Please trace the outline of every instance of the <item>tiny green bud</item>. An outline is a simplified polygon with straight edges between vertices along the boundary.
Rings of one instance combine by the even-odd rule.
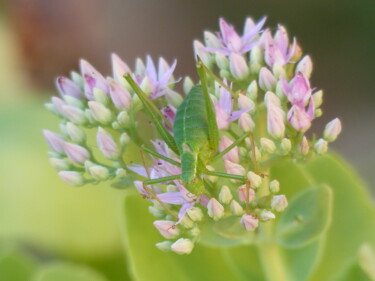
[[[117,170],[116,168],[116,178],[124,178],[127,174],[126,170],[122,168],[118,168]]]
[[[117,119],[119,123],[122,127],[126,128],[130,127],[131,123],[130,125],[130,118],[127,112],[125,111],[123,111],[118,114]]]
[[[190,234],[194,237],[198,237],[199,236],[201,232],[199,228],[197,227],[195,227],[190,230]]]
[[[60,171],[58,174],[63,181],[72,186],[82,186],[84,183],[85,182],[83,177],[81,173],[74,171]]]
[[[309,151],[309,144],[307,138],[304,136],[302,139],[301,143],[300,144],[300,150],[302,155],[307,155]]]
[[[91,111],[93,118],[97,121],[102,124],[107,124],[111,123],[112,119],[112,115],[111,111],[102,104],[96,101],[90,101],[89,100],[88,105]]]
[[[318,91],[313,94],[312,95],[312,99],[315,106],[317,109],[323,102],[323,92],[324,91],[320,90]]]
[[[95,165],[88,168],[89,175],[90,174],[94,179],[99,180],[104,180],[108,179],[109,175],[109,171],[106,167],[99,165]]]
[[[203,214],[202,210],[198,207],[194,207],[190,208],[187,212],[187,213],[191,220],[196,221],[201,221],[203,218]]]
[[[229,61],[227,57],[227,56],[224,55],[220,53],[216,53],[215,55],[216,63],[220,69],[227,70],[229,69]]]
[[[193,86],[194,86],[194,82],[192,80],[189,76],[187,76],[184,78],[183,85],[183,89],[185,94],[187,95],[190,91]]]
[[[216,221],[217,220],[221,219],[224,215],[224,208],[215,198],[211,198],[208,203],[207,206],[208,211],[208,215]]]
[[[71,105],[71,106],[83,109],[84,107],[84,105],[81,100],[78,99],[72,96],[68,95],[64,95],[63,99],[65,100],[67,104]]]
[[[233,215],[238,216],[242,215],[244,211],[242,207],[237,201],[233,200],[232,200],[230,205],[230,209]]]
[[[171,246],[173,243],[173,242],[166,240],[168,241],[163,241],[155,244],[158,249],[165,252],[171,251]]]
[[[109,97],[108,96],[103,90],[96,88],[94,88],[93,91],[93,93],[95,101],[96,101],[104,105],[104,106],[108,105],[109,101]]]
[[[328,148],[328,142],[323,139],[319,139],[315,144],[314,147],[317,153],[319,154],[323,154],[327,152]]]
[[[259,215],[259,219],[262,221],[268,221],[274,219],[275,219],[275,214],[270,211],[265,210],[261,211]]]
[[[194,223],[189,217],[185,215],[182,219],[180,223],[184,228],[189,229],[193,227],[194,227]]]
[[[49,159],[52,166],[58,171],[69,170],[71,166],[68,161],[67,161],[64,159],[52,157],[52,158]]]
[[[290,140],[286,138],[283,138],[281,141],[280,147],[282,151],[283,154],[285,155],[289,153],[291,151],[292,145]]]
[[[273,73],[275,78],[278,79],[281,77],[285,77],[286,75],[286,73],[284,67],[282,67],[282,66],[278,64],[274,64],[272,70]]]
[[[257,81],[255,80],[253,80],[248,87],[247,90],[248,93],[250,98],[254,101],[257,99],[258,89]]]
[[[71,140],[77,143],[84,143],[86,139],[86,135],[84,131],[81,128],[74,124],[70,122],[67,122],[66,127],[66,132],[67,134]]]
[[[179,239],[171,245],[171,250],[178,254],[189,254],[192,252],[194,245],[192,241],[188,239],[184,238],[181,238]]]
[[[149,206],[148,209],[151,215],[152,215],[157,218],[162,219],[160,218],[164,218],[165,214],[164,209],[157,205],[153,205],[155,206]]]

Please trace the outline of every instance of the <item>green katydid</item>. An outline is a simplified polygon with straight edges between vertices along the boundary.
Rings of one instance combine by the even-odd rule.
[[[180,158],[180,162],[168,158],[154,151],[144,147],[143,150],[151,154],[168,162],[181,167],[181,174],[144,181],[144,185],[149,185],[179,179],[188,190],[194,193],[204,188],[199,176],[204,175],[209,175],[244,181],[246,181],[246,177],[239,175],[208,171],[206,167],[214,159],[220,158],[249,136],[246,132],[222,152],[218,152],[219,135],[214,106],[209,95],[206,74],[206,68],[198,56],[198,62],[197,71],[200,78],[201,84],[193,87],[177,110],[173,126],[173,137],[169,132],[164,125],[162,121],[164,117],[157,108],[131,77],[130,74],[125,74],[125,78],[138,96],[143,104],[146,111],[153,122],[157,130],[166,143]]]

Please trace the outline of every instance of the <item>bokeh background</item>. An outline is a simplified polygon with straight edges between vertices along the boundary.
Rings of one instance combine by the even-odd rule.
[[[94,266],[111,280],[127,280],[126,258],[122,253],[118,212],[122,191],[104,186],[90,186],[77,189],[61,183],[55,172],[49,165],[47,157],[47,147],[41,135],[41,128],[55,129],[57,125],[56,119],[44,109],[43,105],[55,92],[53,79],[58,75],[67,75],[71,69],[78,70],[78,58],[85,58],[104,74],[110,74],[110,54],[115,51],[131,66],[136,57],[143,57],[147,54],[164,57],[169,61],[178,57],[177,74],[195,76],[192,43],[192,39],[202,39],[203,30],[218,30],[218,17],[223,16],[240,30],[247,15],[256,19],[268,15],[267,25],[275,27],[278,22],[286,26],[291,36],[296,36],[305,53],[310,54],[314,62],[312,84],[325,92],[324,114],[314,129],[320,131],[324,124],[336,116],[340,117],[344,125],[343,134],[332,147],[344,156],[357,170],[375,194],[375,148],[374,110],[375,106],[374,80],[375,74],[375,0],[304,0],[265,1],[235,0],[206,0],[202,1],[150,0],[1,0],[0,5],[0,246],[13,249],[21,248],[39,259],[50,261],[60,260],[73,261]]]

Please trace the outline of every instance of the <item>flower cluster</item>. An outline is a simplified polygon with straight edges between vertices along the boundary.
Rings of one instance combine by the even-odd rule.
[[[80,73],[72,72],[71,78],[58,77],[55,83],[61,97],[53,97],[46,107],[60,118],[61,135],[44,129],[44,135],[51,149],[50,160],[60,176],[66,183],[75,186],[112,180],[121,186],[132,182],[142,197],[150,202],[149,211],[155,218],[154,226],[166,240],[157,244],[160,249],[186,255],[191,252],[195,242],[199,242],[202,225],[208,222],[216,224],[232,218],[247,231],[252,232],[264,222],[272,220],[288,206],[286,195],[280,194],[280,185],[277,179],[270,179],[269,171],[275,161],[286,158],[302,160],[327,152],[329,142],[333,142],[341,132],[341,123],[337,118],[328,123],[321,138],[308,139],[305,134],[310,128],[314,119],[320,117],[323,92],[311,87],[309,79],[312,72],[312,62],[309,56],[303,56],[296,39],[290,40],[284,27],[279,25],[275,34],[264,28],[266,17],[256,23],[248,17],[242,35],[238,34],[233,26],[220,18],[220,32],[216,34],[207,31],[204,35],[204,43],[194,41],[195,54],[206,73],[208,91],[211,97],[219,133],[218,151],[207,166],[197,170],[196,177],[201,187],[196,189],[185,183],[177,176],[181,174],[181,158],[167,143],[155,125],[153,132],[145,129],[144,113],[149,114],[150,109],[136,91],[142,91],[152,104],[153,115],[161,117],[163,126],[173,135],[173,122],[179,107],[194,85],[199,84],[188,77],[184,78],[181,92],[174,88],[179,81],[174,78],[173,73],[176,67],[176,61],[170,64],[160,57],[157,68],[151,57],[147,57],[145,62],[140,59],[136,60],[134,71],[116,55],[112,55],[113,76],[106,78],[85,60],[80,61]],[[142,161],[136,161],[138,155],[128,158],[123,155],[129,146],[139,146]],[[145,185],[144,180],[155,180],[165,177],[164,181]],[[138,86],[138,90],[124,77],[127,73]],[[89,137],[96,134],[96,145]]]

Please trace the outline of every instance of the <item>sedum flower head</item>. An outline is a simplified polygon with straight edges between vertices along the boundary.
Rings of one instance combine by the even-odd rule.
[[[277,178],[269,179],[269,167],[279,159],[289,158],[295,161],[302,161],[327,152],[328,144],[336,140],[342,129],[340,120],[336,118],[327,124],[322,136],[311,138],[305,133],[314,126],[314,120],[322,115],[323,92],[310,83],[313,67],[311,56],[304,56],[295,39],[290,40],[285,27],[278,25],[275,33],[264,27],[266,17],[256,22],[247,17],[242,35],[223,19],[219,19],[219,33],[205,31],[203,41],[194,40],[193,45],[198,64],[203,69],[206,82],[192,79],[188,75],[181,80],[175,78],[176,60],[168,62],[163,58],[156,59],[149,56],[144,60],[138,58],[132,68],[117,55],[112,53],[112,75],[102,74],[86,60],[80,60],[80,73],[73,72],[71,77],[58,77],[55,82],[60,97],[53,97],[46,107],[60,119],[60,133],[42,130],[50,150],[50,161],[62,180],[73,186],[107,181],[119,186],[128,186],[131,182],[142,199],[149,201],[149,212],[155,217],[154,226],[165,240],[156,244],[159,249],[188,255],[199,241],[202,232],[208,231],[204,224],[212,223],[211,231],[217,231],[216,224],[232,220],[257,237],[260,225],[276,218],[288,205],[287,196],[278,193],[283,189]],[[175,142],[178,112],[186,97],[198,83],[207,88],[213,116],[218,129],[217,148],[214,152],[207,135],[207,127],[201,130],[192,127],[185,136],[203,135],[198,149],[185,143],[182,152],[174,147],[171,139]],[[186,183],[181,175],[189,161],[198,161],[192,180]],[[194,107],[205,104],[205,100],[195,100]],[[192,122],[192,118],[185,118],[185,123]],[[186,151],[189,159],[181,157]],[[221,239],[231,239],[227,234]],[[223,235],[218,231],[215,235]]]

